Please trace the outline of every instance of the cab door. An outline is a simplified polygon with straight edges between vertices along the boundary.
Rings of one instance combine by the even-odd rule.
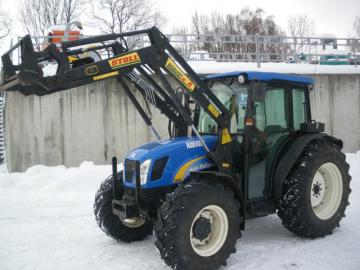
[[[290,114],[290,102],[291,90],[284,86],[270,85],[266,85],[266,89],[265,96],[260,100],[252,100],[250,105],[252,110],[252,125],[247,127],[247,138],[248,148],[247,163],[248,169],[247,180],[247,200],[253,200],[262,199],[266,194],[266,174],[270,167],[272,162],[271,157],[276,148],[281,142],[287,138],[291,130]]]

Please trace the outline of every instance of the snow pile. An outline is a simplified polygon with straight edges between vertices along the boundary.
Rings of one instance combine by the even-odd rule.
[[[54,200],[88,198],[89,196],[93,197],[102,179],[104,179],[111,174],[111,166],[107,165],[101,166],[95,166],[93,162],[84,161],[78,168],[67,168],[64,166],[49,167],[41,165],[34,166],[28,169],[23,173],[6,173],[0,174],[0,189],[17,190],[19,195],[29,197],[33,200],[43,200],[47,199]]]
[[[355,66],[353,65],[324,65],[302,64],[280,63],[261,63],[261,67],[259,69],[256,63],[231,62],[201,61],[188,61],[189,65],[193,68],[196,73],[201,74],[209,74],[229,72],[238,71],[255,71],[272,72],[292,74],[306,74],[310,75],[315,74],[360,74],[360,65]]]
[[[256,63],[248,62],[219,62],[213,61],[209,58],[205,58],[205,60],[199,61],[188,61],[188,64],[193,68],[196,73],[201,74],[210,74],[230,72],[237,71],[253,71],[274,72],[292,74],[305,74],[309,75],[318,74],[360,74],[360,62],[358,66],[352,65],[324,65],[302,64],[280,63],[261,63],[261,67],[259,69]],[[50,63],[43,67],[44,76],[52,76],[56,74],[57,67],[57,63]]]
[[[35,166],[30,168],[24,173],[7,173],[5,167],[0,167],[0,269],[87,269],[130,269],[168,269],[153,246],[154,237],[149,237],[141,242],[128,244],[118,243],[104,235],[97,226],[93,216],[92,206],[95,193],[102,180],[111,174],[111,166],[96,166],[91,162],[84,162],[77,168]],[[358,244],[360,240],[360,151],[356,154],[347,154],[352,180],[352,192],[346,218],[341,222],[341,227],[336,229],[334,234],[321,239],[307,240],[296,237],[285,229],[276,215],[248,221],[243,237],[237,242],[237,253],[231,256],[225,269],[329,269],[359,269],[360,263]]]

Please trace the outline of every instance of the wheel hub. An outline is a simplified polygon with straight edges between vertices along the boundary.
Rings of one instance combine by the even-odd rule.
[[[317,196],[318,196],[321,190],[322,190],[319,184],[314,184],[313,189],[314,195]]]
[[[311,205],[314,212],[317,217],[324,220],[331,218],[337,210],[340,204],[342,196],[342,176],[337,166],[333,163],[324,163],[317,171],[314,176],[311,187]]]
[[[190,233],[190,242],[193,249],[198,255],[205,257],[211,256],[220,250],[224,243],[227,237],[229,224],[228,223],[228,218],[224,210],[220,207],[216,205],[208,205],[199,211],[195,217],[191,226]]]
[[[195,223],[193,227],[193,236],[201,241],[205,240],[205,239],[209,238],[211,231],[211,223],[210,219],[202,217],[200,217]]]

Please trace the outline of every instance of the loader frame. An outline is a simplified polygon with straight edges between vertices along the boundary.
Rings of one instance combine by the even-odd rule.
[[[151,119],[128,86],[133,83],[147,101],[159,109],[174,125],[176,131],[172,135],[176,137],[187,135],[189,127],[198,138],[205,149],[209,158],[216,166],[219,172],[231,175],[233,158],[231,149],[232,141],[230,134],[230,113],[227,109],[173,47],[168,40],[156,27],[144,30],[115,34],[102,35],[71,41],[62,42],[59,49],[55,44],[51,44],[42,51],[35,51],[30,35],[26,36],[2,56],[3,68],[1,91],[19,91],[27,96],[32,94],[40,96],[88,84],[111,77],[115,77],[148,126],[150,126],[159,139],[159,136],[153,127]],[[214,119],[218,126],[218,142],[214,151],[209,149],[195,127],[187,106],[181,100],[169,82],[168,76],[172,77],[180,86],[182,91],[189,100],[190,97]],[[74,62],[70,62],[69,57],[96,50],[107,50],[109,57],[96,61],[80,59]],[[138,35],[145,35],[149,38],[148,46],[133,50],[129,49],[125,39]],[[55,75],[44,77],[41,65],[45,61],[57,61],[57,71]],[[12,51],[19,49],[21,57],[21,63],[17,65],[13,64],[11,57]],[[156,82],[153,75],[159,77],[160,83]]]

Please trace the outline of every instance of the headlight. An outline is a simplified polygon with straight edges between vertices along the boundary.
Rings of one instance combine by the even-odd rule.
[[[148,176],[148,172],[151,164],[151,160],[149,159],[147,160],[145,160],[142,164],[141,162],[140,169],[140,179],[141,185],[142,185],[146,184]]]

